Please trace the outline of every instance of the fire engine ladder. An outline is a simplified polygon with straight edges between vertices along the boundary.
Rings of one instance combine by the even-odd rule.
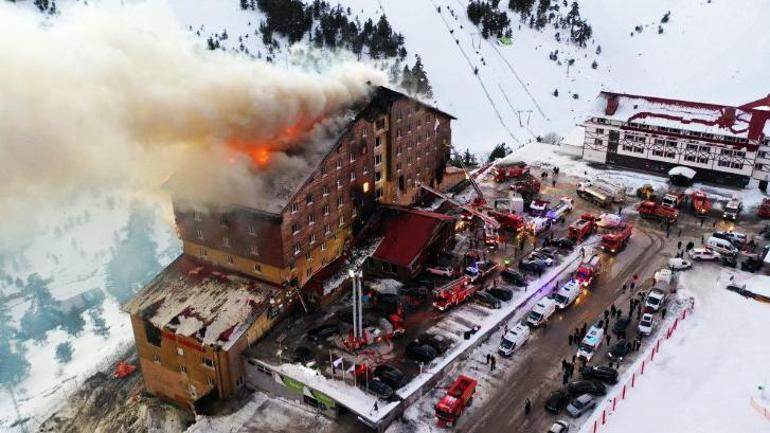
[[[500,225],[498,221],[492,217],[469,206],[461,203],[445,194],[426,185],[421,182],[417,182],[417,186],[439,197],[461,209],[466,211],[482,220],[486,225],[496,230],[500,229]]]
[[[484,200],[484,198],[483,193],[478,185],[475,180],[476,174],[475,172],[474,175],[475,176],[471,176],[467,170],[467,169],[464,164],[460,160],[460,164],[463,171],[464,171],[465,177],[471,184],[476,193],[480,200]]]

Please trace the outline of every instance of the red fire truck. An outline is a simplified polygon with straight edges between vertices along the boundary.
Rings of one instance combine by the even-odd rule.
[[[584,288],[590,286],[595,278],[601,270],[602,260],[601,255],[597,254],[596,253],[580,264],[575,272],[574,279]]]
[[[712,208],[712,204],[706,194],[701,191],[696,191],[691,194],[691,203],[693,212],[697,216],[705,216],[709,214]]]
[[[461,374],[450,387],[446,395],[441,398],[435,405],[435,416],[439,426],[453,426],[466,407],[471,406],[477,384],[477,380]]]
[[[625,247],[632,233],[632,225],[627,223],[623,223],[610,232],[602,236],[601,247],[604,252],[616,253]]]
[[[511,230],[517,232],[523,229],[525,222],[523,216],[513,212],[509,212],[507,213],[493,210],[488,212],[491,216],[495,218],[500,224],[501,229],[507,230]]]
[[[531,196],[539,194],[541,187],[540,181],[533,177],[528,177],[527,179],[521,180],[513,183],[510,187],[513,191],[523,195],[531,195]]]
[[[652,201],[643,201],[637,206],[637,210],[642,218],[662,220],[671,223],[675,222],[678,218],[679,212],[677,209],[661,205]]]
[[[762,202],[757,211],[757,213],[758,217],[763,218],[770,218],[770,198],[764,198]]]
[[[499,183],[505,182],[509,180],[521,177],[529,174],[530,168],[523,162],[517,162],[512,164],[506,165],[499,165],[494,168],[494,180]]]
[[[596,229],[596,217],[586,212],[585,214],[581,215],[579,219],[573,222],[568,229],[568,238],[576,242],[581,242],[593,233]]]
[[[478,289],[477,285],[471,284],[471,276],[465,275],[452,281],[441,287],[434,289],[432,293],[433,301],[433,306],[439,310],[444,311],[463,302],[472,296]]]
[[[666,207],[678,209],[681,205],[685,198],[685,194],[680,191],[672,190],[665,194],[661,201],[661,205]]]

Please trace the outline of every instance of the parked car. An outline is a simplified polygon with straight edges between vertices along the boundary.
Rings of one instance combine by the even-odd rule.
[[[427,296],[430,292],[429,286],[419,284],[415,285],[406,285],[399,288],[399,294],[409,296],[418,297],[418,298]]]
[[[501,272],[501,277],[505,280],[513,284],[513,285],[521,287],[526,285],[526,279],[524,275],[518,271],[512,268],[508,267]]]
[[[547,264],[543,261],[533,257],[529,256],[524,258],[519,261],[519,267],[522,271],[526,272],[535,273],[543,272],[547,268]]]
[[[488,308],[497,309],[501,308],[501,301],[497,298],[490,294],[484,291],[477,291],[474,296],[474,300],[480,304]]]
[[[570,423],[566,421],[562,420],[556,420],[552,425],[547,432],[548,433],[568,433],[570,429]]]
[[[488,289],[488,293],[498,299],[502,301],[509,301],[512,299],[513,295],[511,291],[507,289],[501,288],[492,288]]]
[[[595,398],[589,394],[584,394],[574,399],[567,405],[566,410],[569,415],[575,418],[579,417],[586,412],[596,407],[596,403]]]
[[[616,384],[618,381],[618,374],[617,370],[609,367],[603,366],[587,366],[582,368],[581,373],[582,377],[588,379],[595,379],[599,380],[604,383],[611,384]]]
[[[616,361],[622,361],[625,356],[631,351],[632,346],[630,342],[626,340],[620,340],[611,347],[608,353],[609,358]]]
[[[714,250],[707,248],[695,248],[690,250],[688,254],[692,259],[696,261],[711,260],[717,260],[722,256]]]
[[[639,333],[643,335],[648,336],[652,333],[654,325],[654,319],[652,313],[644,313],[641,318],[638,325],[638,329]]]
[[[551,266],[555,263],[554,259],[545,254],[541,252],[536,250],[537,251],[532,251],[529,255],[529,257],[535,258],[542,261],[547,265],[545,266]]]
[[[558,414],[568,404],[569,400],[569,394],[564,390],[557,390],[552,393],[546,398],[544,407],[546,411],[554,414]]]
[[[433,266],[435,267],[430,267],[426,269],[428,273],[437,276],[448,277],[452,277],[456,274],[452,267],[444,266]]]
[[[418,337],[418,341],[423,344],[426,344],[430,346],[435,349],[438,354],[442,354],[447,351],[452,344],[453,340],[445,336],[440,334],[430,333],[423,333]]]
[[[681,271],[689,269],[692,267],[692,262],[681,258],[672,258],[668,260],[668,265],[671,270],[677,271]]]
[[[294,351],[292,358],[292,362],[296,363],[307,364],[314,361],[314,357],[313,353],[311,349],[305,346],[298,346]]]
[[[438,355],[437,351],[432,347],[426,344],[420,343],[417,341],[413,341],[408,343],[405,349],[406,356],[411,359],[420,362],[424,363],[428,363],[435,359]]]
[[[596,380],[579,380],[570,382],[566,387],[571,396],[578,396],[584,394],[590,394],[596,396],[601,396],[606,395],[606,386],[602,383]]]
[[[535,252],[545,255],[550,258],[555,260],[559,255],[559,252],[557,248],[548,246],[549,247],[542,247],[535,250]]]
[[[763,261],[758,258],[750,257],[741,263],[740,267],[742,271],[755,272],[759,270],[763,266]]]
[[[747,243],[748,239],[747,235],[743,233],[731,232],[724,231],[720,232],[716,232],[712,234],[713,237],[726,240],[730,242],[734,246],[739,249],[743,247]]]
[[[737,264],[737,260],[735,257],[731,256],[721,256],[720,261],[722,265],[723,266],[732,268],[736,268]]]
[[[612,329],[615,334],[619,333],[626,330],[631,321],[630,317],[626,316],[622,316],[615,320],[613,324]]]
[[[373,376],[385,383],[393,389],[396,390],[404,386],[409,381],[402,371],[390,365],[385,364],[381,364],[374,369]]]
[[[665,304],[666,294],[662,291],[658,289],[653,289],[648,292],[645,301],[644,308],[645,312],[656,312]]]
[[[564,237],[566,238],[561,238],[554,240],[550,242],[550,245],[563,250],[567,250],[571,251],[575,247],[575,243],[576,242],[571,239]]]
[[[377,379],[369,381],[364,390],[382,400],[389,401],[393,399],[394,393],[393,389],[385,383]]]
[[[307,333],[307,338],[314,342],[319,342],[339,333],[341,329],[337,323],[329,323],[331,324],[326,324],[310,329]]]
[[[524,345],[528,340],[531,332],[529,327],[524,324],[517,324],[504,335],[497,351],[503,356],[511,356],[516,349]]]

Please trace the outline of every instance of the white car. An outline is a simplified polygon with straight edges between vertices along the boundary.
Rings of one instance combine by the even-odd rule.
[[[678,271],[686,270],[692,268],[692,262],[681,258],[672,258],[668,260],[668,265],[671,270]]]
[[[455,272],[453,268],[449,267],[441,266],[436,266],[434,267],[427,268],[427,272],[433,275],[439,276],[450,277],[454,276]]]
[[[566,421],[562,420],[557,420],[549,429],[547,433],[568,433],[570,429],[570,423]]]
[[[696,261],[709,260],[717,260],[722,256],[714,250],[707,248],[696,248],[689,251],[689,255],[692,259]]]
[[[652,289],[647,295],[645,301],[644,310],[647,311],[657,312],[665,303],[666,294],[662,291],[657,289]]]
[[[622,216],[616,214],[610,213],[604,213],[600,215],[599,219],[596,223],[597,226],[601,228],[613,228],[619,226],[623,220]]]
[[[638,325],[638,330],[640,334],[647,336],[651,335],[654,325],[654,319],[652,313],[644,313],[641,318]]]

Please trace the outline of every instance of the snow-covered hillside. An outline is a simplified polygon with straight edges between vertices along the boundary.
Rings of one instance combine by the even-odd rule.
[[[455,146],[481,153],[488,152],[494,144],[503,141],[511,145],[528,142],[551,131],[564,137],[582,118],[588,106],[602,89],[732,104],[747,102],[766,94],[769,89],[757,87],[768,73],[768,63],[757,60],[770,56],[770,35],[764,31],[764,18],[770,14],[770,3],[759,0],[747,0],[738,7],[728,0],[704,0],[689,2],[666,0],[595,1],[579,1],[581,15],[593,27],[593,36],[585,48],[555,37],[556,30],[549,26],[540,31],[532,29],[511,10],[513,45],[503,45],[494,38],[485,40],[466,16],[467,0],[432,0],[411,2],[388,0],[340,0],[360,20],[386,14],[395,31],[403,33],[411,64],[415,55],[420,55],[428,73],[437,105],[458,117],[453,127]],[[241,11],[237,1],[171,0],[181,24],[204,37],[227,30],[230,38],[222,43],[232,49],[243,43],[253,55],[267,53],[255,33],[262,15],[257,11]],[[285,48],[275,55],[275,62],[289,63]],[[558,49],[558,61],[549,59],[549,54]],[[668,23],[661,24],[661,19],[670,10]],[[237,36],[250,35],[239,41]]]

